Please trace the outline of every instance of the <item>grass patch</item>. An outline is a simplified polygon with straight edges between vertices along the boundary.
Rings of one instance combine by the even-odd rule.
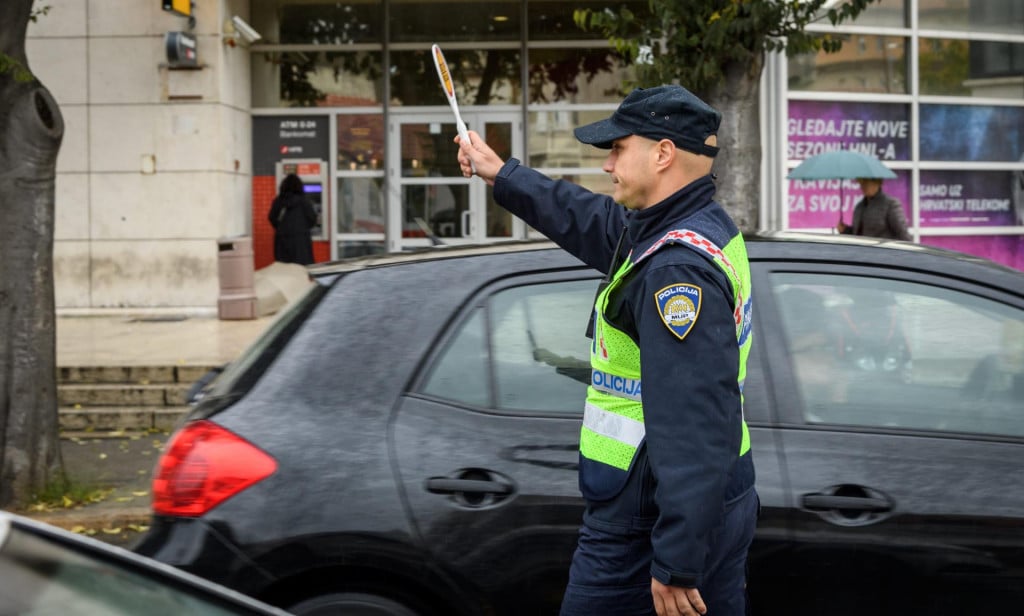
[[[104,501],[114,488],[99,486],[92,483],[75,481],[65,475],[48,482],[39,493],[35,495],[35,500],[26,507],[30,511],[50,511],[73,508]]]

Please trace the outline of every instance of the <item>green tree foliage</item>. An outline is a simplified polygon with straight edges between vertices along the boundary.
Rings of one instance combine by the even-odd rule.
[[[920,88],[922,93],[948,95],[970,95],[971,91],[965,84],[969,77],[969,45],[967,41],[959,40],[933,40],[931,45],[922,43],[919,55],[920,77]]]
[[[579,9],[574,12],[575,23],[584,30],[602,33],[625,58],[636,63],[638,87],[679,83],[696,92],[709,92],[726,77],[729,67],[750,62],[751,58],[762,58],[765,52],[786,51],[788,55],[818,51],[835,52],[841,48],[842,40],[827,33],[806,32],[806,25],[827,20],[833,26],[853,19],[875,0],[847,0],[839,4],[833,0],[649,0],[650,13],[640,17],[624,6],[618,10]],[[763,62],[753,63],[759,72]]]

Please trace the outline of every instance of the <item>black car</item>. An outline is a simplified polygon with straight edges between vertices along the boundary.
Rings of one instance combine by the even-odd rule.
[[[310,268],[317,284],[220,376],[170,441],[154,477],[154,523],[137,551],[300,614],[509,615],[556,614],[583,509],[577,485],[577,445],[589,368],[585,329],[599,275],[549,243],[522,243],[382,256]],[[762,508],[750,562],[749,591],[757,614],[915,614],[1018,613],[1024,605],[1024,274],[977,258],[905,243],[823,236],[774,235],[748,238],[755,303],[755,339],[744,393]]]
[[[0,511],[0,615],[35,615],[88,616],[104,615],[191,616],[288,616],[285,612],[205,580],[122,549],[8,512]]]

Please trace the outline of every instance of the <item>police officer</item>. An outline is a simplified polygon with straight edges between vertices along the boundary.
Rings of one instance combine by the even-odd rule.
[[[738,615],[746,613],[745,567],[758,509],[748,431],[742,415],[742,386],[751,338],[750,278],[744,242],[733,221],[712,198],[715,188],[710,174],[721,115],[681,86],[664,86],[632,91],[610,118],[575,129],[577,140],[610,151],[603,167],[614,183],[613,198],[541,174],[512,159],[505,162],[473,131],[468,144],[460,142],[459,162],[465,177],[474,173],[493,186],[497,202],[592,267],[606,273],[592,316],[591,373],[580,440],[580,487],[587,504],[561,610],[562,616],[647,615]]]

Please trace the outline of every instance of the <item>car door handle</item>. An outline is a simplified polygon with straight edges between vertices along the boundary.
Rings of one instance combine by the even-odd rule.
[[[816,493],[802,495],[802,503],[804,508],[814,511],[837,510],[854,510],[872,512],[879,512],[891,510],[891,504],[885,499],[866,496],[862,497],[854,496],[844,496]]]
[[[467,493],[482,494],[505,495],[512,493],[512,486],[506,482],[491,480],[450,478],[442,477],[434,477],[426,480],[426,490],[432,493],[445,494]]]

